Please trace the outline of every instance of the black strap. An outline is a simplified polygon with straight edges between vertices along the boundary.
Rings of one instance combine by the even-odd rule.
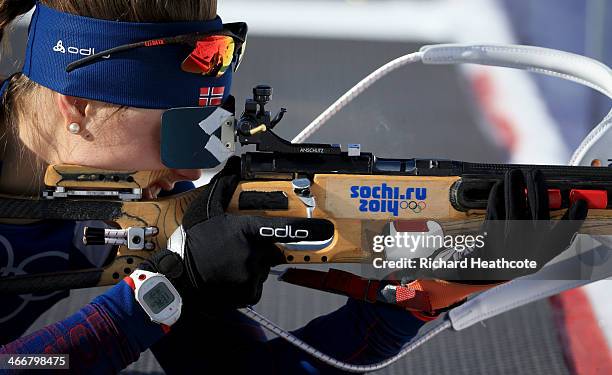
[[[0,295],[31,294],[51,293],[57,291],[93,287],[97,286],[104,271],[103,269],[92,269],[88,270],[70,271],[63,272],[20,275],[0,278]]]

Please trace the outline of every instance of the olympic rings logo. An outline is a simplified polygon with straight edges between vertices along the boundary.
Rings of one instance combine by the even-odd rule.
[[[33,255],[23,260],[19,264],[15,264],[16,260],[15,252],[12,245],[6,237],[0,235],[0,249],[6,254],[7,260],[7,264],[4,266],[0,265],[0,277],[5,277],[15,275],[23,275],[27,274],[25,269],[31,262],[38,261],[51,257],[57,257],[67,261],[69,256],[68,253],[53,251],[44,252]],[[30,294],[15,296],[12,298],[17,298],[21,300],[15,310],[8,313],[8,315],[0,316],[0,324],[6,323],[20,313],[31,302],[43,300],[47,299],[61,292],[60,291],[42,295],[38,295]]]
[[[413,212],[417,214],[422,212],[422,211],[426,209],[427,205],[426,202],[422,201],[417,201],[411,200],[413,201],[401,201],[400,204],[400,208],[406,210],[404,209],[409,209],[413,211]]]
[[[414,214],[418,214],[426,209],[427,205],[425,201],[411,200],[398,200],[360,199],[358,208],[360,212],[381,213],[390,213],[394,216],[399,216],[401,210],[411,210]]]

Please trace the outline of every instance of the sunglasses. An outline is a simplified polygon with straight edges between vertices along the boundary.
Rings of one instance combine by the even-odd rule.
[[[69,64],[66,69],[68,73],[89,64],[111,55],[139,48],[145,48],[161,46],[182,44],[190,46],[193,50],[182,63],[181,67],[183,71],[210,77],[221,77],[235,60],[234,71],[238,69],[245,52],[248,28],[245,22],[224,24],[223,30],[203,33],[194,33],[150,40],[118,46],[83,58]]]

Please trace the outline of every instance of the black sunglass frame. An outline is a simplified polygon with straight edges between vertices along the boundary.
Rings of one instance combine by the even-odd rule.
[[[247,39],[248,27],[246,23],[242,22],[224,24],[222,30],[211,32],[198,32],[170,37],[160,38],[134,43],[122,45],[105,50],[80,59],[69,64],[66,68],[66,72],[69,73],[84,66],[95,62],[103,57],[135,49],[178,44],[186,44],[192,46],[199,40],[205,37],[218,35],[223,36],[229,36],[233,38],[236,45],[234,53],[234,59],[236,62],[234,70],[236,70],[241,57],[243,53],[243,48]]]

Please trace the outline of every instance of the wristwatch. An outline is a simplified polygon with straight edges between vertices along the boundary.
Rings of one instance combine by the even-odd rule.
[[[153,322],[167,326],[173,325],[180,317],[182,306],[182,300],[180,295],[172,284],[163,274],[142,270],[136,270],[129,276],[128,285],[133,283],[132,287],[135,293],[135,298]]]

